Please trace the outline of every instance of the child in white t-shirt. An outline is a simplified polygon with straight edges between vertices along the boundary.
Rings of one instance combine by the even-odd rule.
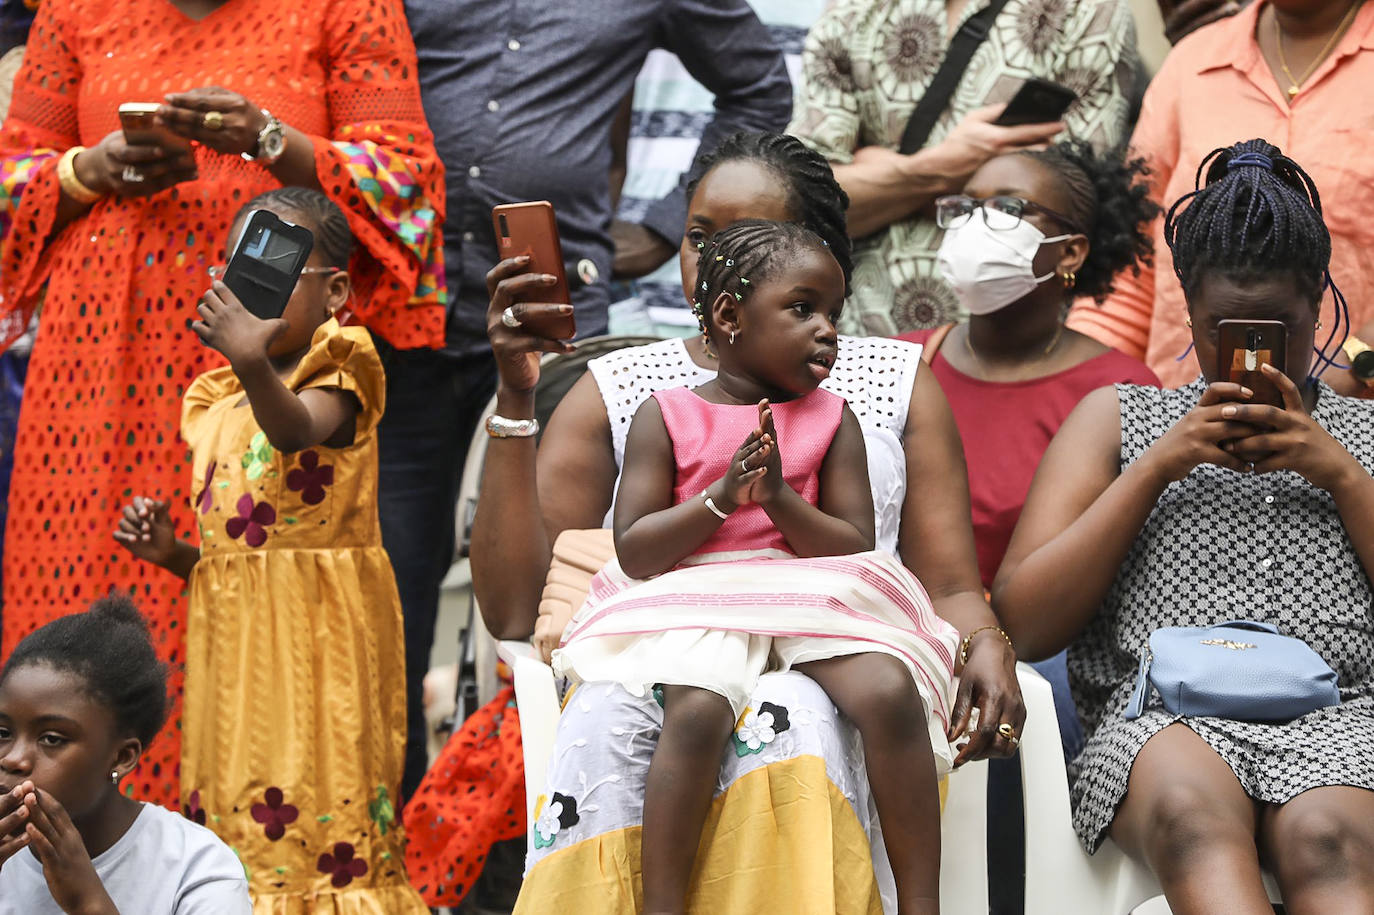
[[[128,598],[112,597],[97,601],[88,612],[58,618],[21,641],[0,673],[0,915],[99,913],[103,915],[248,915],[252,909],[243,868],[232,851],[207,829],[169,811],[132,800],[121,793],[119,783],[136,766],[146,746],[160,730],[167,714],[166,668],[155,656],[145,621]]]

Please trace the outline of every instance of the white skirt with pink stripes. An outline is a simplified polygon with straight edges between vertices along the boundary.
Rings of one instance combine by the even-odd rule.
[[[648,580],[628,579],[614,559],[595,576],[586,602],[574,616],[552,658],[556,673],[588,682],[615,681],[637,696],[660,684],[694,686],[723,695],[737,717],[742,715],[762,673],[822,659],[865,653],[884,653],[902,662],[911,673],[925,707],[937,769],[943,774],[953,761],[946,735],[953,694],[953,663],[959,637],[954,627],[935,614],[928,596],[916,577],[886,552],[872,551],[855,555],[802,559],[775,553],[744,558],[713,556]]]

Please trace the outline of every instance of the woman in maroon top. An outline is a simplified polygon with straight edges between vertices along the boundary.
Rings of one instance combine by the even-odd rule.
[[[960,432],[966,458],[980,574],[987,589],[997,573],[1040,459],[1065,418],[1090,390],[1120,382],[1159,387],[1157,376],[1142,363],[1063,326],[1071,303],[1077,295],[1105,299],[1115,275],[1151,255],[1148,225],[1157,212],[1143,181],[1144,163],[1119,153],[1097,154],[1087,144],[1064,143],[1039,152],[1015,153],[992,159],[970,177],[963,194],[937,199],[937,222],[947,232],[939,254],[939,267],[970,315],[968,323],[905,334],[902,338],[926,344],[925,357],[944,390]],[[1023,860],[1019,767],[1015,760],[1002,760],[989,775],[989,869],[1015,873]],[[1034,666],[1051,681],[1066,756],[1077,755],[1083,734],[1069,693],[1063,653]],[[1020,912],[1021,881],[991,881],[992,912]]]

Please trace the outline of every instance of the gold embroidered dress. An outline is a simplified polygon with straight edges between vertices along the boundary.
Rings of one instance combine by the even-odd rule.
[[[376,505],[378,462],[376,427],[386,400],[382,367],[366,330],[330,321],[317,330],[308,353],[286,383],[292,391],[331,387],[354,393],[360,404],[353,445],[338,450],[320,446],[287,455],[268,444],[231,369],[222,368],[198,376],[185,397],[181,431],[194,456],[193,510],[200,528],[203,553],[190,578],[181,797],[186,815],[211,828],[236,851],[248,871],[256,915],[388,915],[429,911],[406,880],[397,798],[405,739],[404,657],[401,611],[390,562],[381,544]]]

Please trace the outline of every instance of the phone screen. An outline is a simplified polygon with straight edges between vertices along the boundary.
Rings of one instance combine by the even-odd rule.
[[[289,223],[267,210],[254,210],[249,214],[225,273],[224,281],[249,311],[259,318],[269,319],[281,316],[313,247],[313,235],[307,228]]]

